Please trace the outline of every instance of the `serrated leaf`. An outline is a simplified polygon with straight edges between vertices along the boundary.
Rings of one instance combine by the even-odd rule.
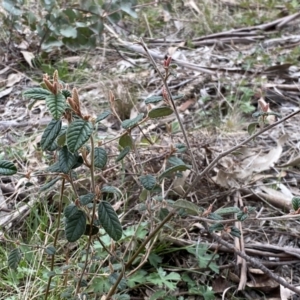
[[[70,125],[67,130],[67,145],[70,152],[73,153],[79,149],[79,148],[85,144],[85,143],[90,137],[92,133],[93,129],[92,125],[90,122],[79,119],[78,120],[74,120]]]
[[[62,93],[59,93],[55,95],[54,94],[48,95],[45,99],[47,107],[49,110],[51,114],[54,119],[59,119],[62,115],[66,107],[66,102],[65,98]]]
[[[152,175],[148,174],[148,175],[139,176],[141,177],[139,179],[143,187],[148,190],[152,190],[156,185],[156,178]]]
[[[94,150],[94,166],[97,168],[103,169],[105,166],[107,162],[107,157],[108,159],[107,153],[105,149],[101,147],[96,147]]]
[[[239,213],[240,211],[241,210],[237,207],[227,207],[223,208],[220,208],[213,213],[220,215],[228,214]]]
[[[155,108],[149,111],[148,116],[151,119],[164,117],[170,115],[174,112],[170,107],[165,106],[163,107]]]
[[[67,98],[72,96],[71,92],[68,90],[65,89],[61,90],[61,92],[65,98],[66,100]]]
[[[126,134],[126,135],[121,136],[119,140],[119,145],[123,148],[127,147],[127,146],[131,148],[132,150],[133,148],[133,142],[132,138],[130,134]]]
[[[74,204],[73,203],[69,204],[69,205],[65,207],[64,211],[64,215],[66,218],[71,219],[74,217],[72,216],[76,216],[76,215],[79,210],[77,206]]]
[[[244,213],[243,211],[239,211],[241,212],[237,213],[237,219],[242,222],[243,221],[247,219],[249,215],[247,214],[249,213]]]
[[[247,128],[248,133],[250,136],[255,133],[257,126],[259,123],[255,122],[254,123],[250,123]]]
[[[224,229],[224,225],[221,223],[216,223],[212,225],[209,227],[209,232],[222,231]]]
[[[65,173],[66,174],[69,172],[76,163],[78,158],[78,153],[74,153],[74,154],[69,151],[67,146],[64,146],[59,152],[59,164],[61,172]]]
[[[44,150],[48,150],[49,147],[53,145],[53,143],[59,134],[61,130],[62,125],[62,121],[60,120],[51,120],[44,131],[42,136],[41,139],[41,148]]]
[[[48,246],[45,250],[45,252],[49,255],[55,255],[56,253],[56,248],[53,246]]]
[[[22,254],[19,248],[15,248],[9,253],[8,258],[8,264],[9,268],[16,270],[20,261],[22,257]]]
[[[161,96],[152,96],[145,99],[145,104],[156,103],[157,103],[163,100],[163,97]]]
[[[86,205],[93,202],[95,195],[96,194],[90,193],[89,193],[85,195],[79,196],[79,200],[81,204],[82,205]]]
[[[175,165],[177,166],[173,166],[165,170],[159,177],[160,180],[174,173],[179,172],[186,171],[184,170],[190,169],[190,167],[186,165]]]
[[[72,218],[66,218],[65,225],[65,233],[66,237],[69,242],[74,242],[78,240],[84,233],[86,228],[86,217],[85,213],[81,210],[77,210],[76,214],[72,215]]]
[[[6,175],[4,176],[12,175],[16,173],[17,173],[17,168],[12,162],[4,160],[0,160],[0,175]]]
[[[120,153],[116,159],[115,161],[118,162],[122,160],[130,151],[131,150],[129,146],[126,146]]]
[[[119,240],[122,236],[122,227],[117,215],[110,203],[109,203],[105,201],[101,201],[98,207],[98,218],[100,223],[105,230],[108,235],[115,241]]]
[[[48,189],[54,185],[55,185],[56,182],[60,180],[60,177],[58,177],[46,183],[39,188],[40,193],[41,192],[44,191]]]
[[[111,113],[111,112],[112,111],[108,110],[103,112],[98,116],[97,117],[95,123],[97,123],[107,118]]]
[[[232,236],[240,238],[241,234],[240,230],[236,227],[235,226],[231,226],[230,229],[231,229],[230,233]]]
[[[199,207],[195,204],[189,201],[182,199],[178,199],[173,205],[175,208],[180,209],[184,209],[190,214],[194,215],[198,215],[200,211]]]
[[[101,190],[102,195],[104,193],[108,193],[113,194],[118,198],[120,198],[122,195],[120,191],[118,190],[120,189],[118,189],[113,186],[103,186]]]
[[[132,119],[130,119],[124,120],[121,124],[122,128],[127,129],[128,129],[134,126],[140,122],[143,118],[144,114],[142,113],[138,115],[136,115],[138,116]]]
[[[58,161],[56,162],[52,165],[46,168],[46,171],[54,173],[59,173],[63,172],[61,171],[59,162]]]
[[[24,92],[23,95],[25,98],[39,100],[45,100],[47,96],[48,96],[53,94],[48,90],[41,88],[31,88],[33,89],[29,89]]]
[[[299,209],[300,205],[300,197],[293,197],[292,200],[292,206],[295,211],[297,211]]]

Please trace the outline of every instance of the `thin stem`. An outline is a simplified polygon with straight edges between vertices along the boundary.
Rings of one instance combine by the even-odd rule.
[[[90,139],[91,143],[91,153],[90,157],[91,162],[90,166],[91,180],[91,185],[92,193],[95,193],[95,184],[94,167],[94,156],[95,150],[94,139],[92,135],[91,135]],[[96,206],[95,199],[94,201],[94,205],[93,210]],[[94,209],[93,211],[93,217],[94,215]]]
[[[64,191],[65,182],[65,178],[63,178],[62,181],[60,192],[58,208],[57,228],[57,229],[55,233],[53,244],[54,248],[56,248],[58,237],[60,230],[60,221],[62,210],[62,202]],[[45,293],[45,300],[47,300],[50,288],[52,277],[51,275],[48,280],[48,281]],[[50,270],[52,271],[54,270],[55,254],[51,256],[51,263]]]
[[[97,200],[96,195],[94,197],[92,215],[90,221],[90,225],[89,238],[86,247],[86,257],[83,269],[82,270],[81,274],[76,286],[76,294],[78,294],[84,274],[88,264],[89,251],[91,243],[92,243],[92,232],[95,214],[96,214],[96,208]],[[91,183],[91,187],[92,193],[94,193],[95,195],[95,186],[94,165],[94,156],[95,148],[93,136],[91,135],[90,139],[91,145],[91,153],[90,157],[91,163],[90,163]]]
[[[129,269],[129,268],[140,253],[145,247],[152,239],[152,238],[156,236],[157,234],[168,221],[173,217],[176,212],[175,210],[174,210],[169,213],[161,223],[153,230],[136,251],[126,264],[123,272],[121,272],[115,283],[111,288],[106,297],[107,300],[109,300],[114,294],[117,288],[117,287],[124,275],[124,272]]]
[[[194,171],[198,174],[198,167],[190,145],[189,141],[187,137],[186,131],[181,120],[174,101],[170,90],[167,83],[167,77],[169,76],[163,76],[158,67],[152,56],[148,50],[147,46],[146,45],[141,38],[141,44],[147,54],[155,69],[158,73],[163,82],[168,95],[173,107],[176,117],[181,129],[186,144],[190,153],[193,167]]]

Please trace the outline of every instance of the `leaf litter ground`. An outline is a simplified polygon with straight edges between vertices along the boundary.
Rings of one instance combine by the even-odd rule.
[[[262,96],[270,105],[272,110],[285,116],[298,109],[300,100],[299,69],[295,60],[300,42],[300,36],[295,34],[295,28],[300,29],[298,14],[260,25],[238,29],[193,39],[194,49],[188,48],[179,37],[171,40],[155,38],[145,40],[154,58],[161,63],[165,54],[169,51],[177,65],[176,74],[168,83],[174,95],[182,93],[185,97],[177,102],[180,114],[188,131],[193,153],[196,157],[200,172],[216,157],[249,137],[247,130],[248,124],[254,121],[250,116],[257,108],[257,100]],[[209,173],[202,177],[187,199],[193,203],[206,209],[212,204],[212,213],[220,208],[233,207],[254,207],[255,211],[242,223],[236,223],[242,234],[240,238],[234,238],[228,233],[227,240],[252,257],[259,258],[265,265],[287,281],[299,282],[300,276],[298,268],[300,260],[298,232],[300,225],[296,214],[290,216],[292,198],[300,194],[298,183],[300,179],[299,170],[299,115],[271,129],[219,161]],[[283,288],[276,282],[248,264],[244,269],[244,261],[232,255],[230,250],[216,243],[209,237],[201,223],[201,216],[182,216],[172,223],[172,232],[165,230],[163,239],[176,249],[169,263],[172,268],[187,269],[203,273],[195,279],[213,287],[214,292],[222,294],[230,285],[251,287],[245,293],[252,299],[257,299],[262,292],[278,299]],[[119,49],[120,57],[116,52],[107,56],[106,65],[110,67],[109,76],[96,72],[93,80],[79,85],[87,110],[94,110],[96,115],[106,108],[109,89],[113,91],[120,104],[119,111],[122,120],[134,118],[146,110],[143,100],[148,97],[162,94],[162,84],[139,45],[124,39],[108,27],[108,31],[113,38],[114,47]],[[0,96],[1,118],[0,122],[3,156],[13,157],[23,172],[46,168],[45,161],[36,147],[41,137],[40,129],[51,120],[45,113],[44,103],[37,103],[30,112],[21,94],[29,86],[37,85],[22,73],[8,67],[0,70],[3,86]],[[174,115],[143,125],[143,133],[155,142],[153,146],[148,145],[139,131],[134,131],[134,138],[147,146],[139,149],[139,153],[129,155],[126,162],[126,174],[136,174],[134,167],[137,163],[144,164],[145,171],[150,174],[156,174],[161,170],[170,150],[170,144],[184,143]],[[1,226],[9,226],[16,231],[28,211],[26,203],[32,206],[37,200],[29,196],[36,193],[43,180],[36,177],[29,188],[25,177],[13,182],[7,178],[1,178]],[[126,175],[123,183],[118,179],[120,171],[112,159],[100,179],[122,189],[131,190],[126,205],[130,207],[122,221],[124,227],[129,222],[138,221],[143,212],[143,203],[138,200],[141,190],[134,175]],[[189,171],[180,178],[166,181],[166,188],[170,188],[169,197],[173,200],[180,198],[193,176]],[[118,119],[112,117],[102,123],[98,138],[116,137],[122,132],[121,125]],[[189,254],[179,248],[198,244],[198,253]],[[117,144],[104,145],[112,156],[119,152]],[[153,200],[151,210],[156,211],[163,205],[158,201]],[[189,156],[185,152],[178,157],[191,165]],[[195,257],[208,255],[206,264]],[[118,202],[113,208],[120,209],[126,202]],[[208,244],[210,250],[215,251],[215,257],[205,251]],[[281,62],[279,58],[289,57],[291,62]],[[228,214],[224,220],[233,218],[234,214]],[[220,270],[218,276],[215,272],[218,265]],[[144,294],[150,293],[145,286]],[[274,32],[280,34],[274,38]],[[84,187],[84,179],[80,179]]]

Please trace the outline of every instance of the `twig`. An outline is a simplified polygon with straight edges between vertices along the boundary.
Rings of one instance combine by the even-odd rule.
[[[258,268],[261,270],[271,278],[286,288],[289,289],[294,292],[298,295],[300,295],[300,289],[299,289],[294,286],[290,284],[263,265],[260,261],[249,256],[243,252],[242,252],[238,250],[233,246],[229,243],[224,240],[216,234],[211,232],[209,232],[209,227],[207,223],[203,221],[203,224],[206,229],[209,233],[217,242],[233,251],[236,254],[243,258],[248,262],[254,267]]]
[[[62,209],[62,201],[64,193],[65,183],[65,178],[62,178],[62,182],[61,186],[60,193],[58,208],[57,227],[54,238],[53,244],[54,248],[56,248],[59,234],[60,230],[60,221]],[[51,283],[52,279],[53,276],[49,276],[49,277],[45,293],[45,300],[47,300],[49,293]],[[55,255],[54,253],[52,256],[51,254],[51,263],[50,270],[53,272],[54,269]]]
[[[245,144],[246,144],[253,139],[257,137],[263,133],[280,124],[299,113],[300,113],[300,109],[296,111],[274,123],[264,128],[255,134],[254,134],[239,144],[233,147],[228,150],[223,152],[216,157],[200,174],[198,174],[186,192],[183,197],[185,198],[196,185],[200,179],[212,169],[217,163],[220,159],[240,148]]]

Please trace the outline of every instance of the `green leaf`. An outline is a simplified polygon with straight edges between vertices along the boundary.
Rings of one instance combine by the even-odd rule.
[[[20,261],[22,257],[22,254],[19,248],[15,248],[9,253],[8,258],[8,264],[9,268],[16,270]]]
[[[97,117],[95,123],[97,123],[107,118],[111,113],[111,112],[112,111],[108,110],[103,112],[98,116]]]
[[[209,232],[222,231],[224,229],[224,225],[221,223],[216,223],[212,225],[209,227]]]
[[[136,12],[132,9],[132,1],[130,0],[125,1],[127,0],[122,0],[120,3],[120,9],[125,12],[133,18],[137,18],[138,16]]]
[[[239,211],[241,212],[237,213],[237,219],[242,222],[243,221],[244,221],[249,217],[248,213],[244,213],[243,211]]]
[[[61,172],[65,173],[66,174],[70,171],[77,161],[78,157],[78,153],[77,152],[73,154],[74,153],[69,152],[68,148],[69,147],[65,146],[59,151],[59,164]]]
[[[0,160],[0,175],[6,175],[4,176],[12,175],[16,173],[17,173],[17,168],[12,162],[4,160]]]
[[[33,88],[26,90],[23,94],[24,97],[29,99],[40,100],[45,100],[47,96],[52,95],[52,93],[48,90],[41,88]]]
[[[167,208],[163,207],[161,208],[160,209],[158,215],[158,217],[161,221],[165,219],[169,213],[169,210]]]
[[[126,135],[121,136],[119,140],[119,145],[123,148],[127,147],[127,146],[131,148],[132,150],[133,148],[133,144],[134,146],[132,138],[130,134],[126,134]]]
[[[85,213],[81,210],[77,210],[76,214],[72,215],[72,218],[66,218],[65,225],[65,233],[66,237],[69,242],[74,242],[78,240],[84,233],[86,228],[86,217]]]
[[[101,190],[102,195],[104,193],[114,194],[117,198],[120,198],[122,195],[120,191],[118,191],[120,190],[112,186],[103,186]]]
[[[84,235],[88,235],[88,237],[91,233],[91,235],[95,235],[99,232],[99,228],[98,227],[93,225],[91,230],[91,226],[90,224],[86,224],[86,228],[84,234]]]
[[[164,117],[170,115],[174,112],[170,107],[164,106],[163,107],[155,108],[150,111],[149,110],[148,117],[151,118],[151,119]]]
[[[119,276],[119,273],[115,272],[114,272],[110,274],[108,278],[110,284],[113,285],[115,284]],[[122,290],[121,291],[127,288],[127,283],[125,279],[126,278],[122,278],[120,282],[118,284],[118,289]],[[114,300],[116,300],[115,298]]]
[[[19,7],[18,8],[15,1],[8,0],[4,0],[2,3],[3,7],[10,15],[15,16],[21,16],[23,12]]]
[[[73,153],[79,149],[79,148],[85,144],[85,143],[90,137],[92,133],[93,129],[92,125],[90,122],[79,119],[77,119],[72,122],[67,130],[67,144],[69,151]]]
[[[186,171],[184,170],[191,169],[186,165],[175,165],[177,166],[173,166],[167,169],[159,176],[159,180],[163,179],[163,178],[168,176],[174,173],[179,172]]]
[[[61,172],[59,161],[56,162],[52,165],[46,168],[46,171],[54,173],[61,173],[62,171]]]
[[[79,200],[82,206],[83,204],[84,206],[88,204],[93,202],[95,195],[96,194],[90,193],[89,193],[85,195],[79,196]]]
[[[57,275],[55,271],[51,271],[47,272],[48,279],[49,278],[51,278]]]
[[[148,175],[139,176],[141,177],[139,179],[143,187],[148,190],[151,190],[155,187],[156,183],[156,178],[152,175],[148,174]]]
[[[58,177],[48,182],[41,186],[40,185],[39,191],[41,192],[46,190],[55,185],[55,183],[61,179],[62,178]]]
[[[295,211],[297,211],[299,209],[300,205],[300,197],[293,197],[292,200],[292,206]]]
[[[235,226],[231,226],[230,229],[231,229],[230,233],[232,236],[240,238],[241,234],[240,230],[236,227]]]
[[[107,153],[105,149],[101,147],[96,147],[94,150],[94,166],[97,168],[103,169],[105,166],[107,162],[107,157],[108,159]]]
[[[186,145],[184,144],[176,144],[175,146],[177,150],[177,152],[182,153],[186,151],[187,149]]]
[[[76,38],[77,36],[77,32],[76,28],[73,27],[73,26],[65,24],[63,24],[59,30],[62,36],[69,38]]]
[[[116,159],[115,161],[118,162],[122,160],[130,151],[131,150],[129,146],[126,146],[120,153]]]
[[[54,94],[48,95],[45,100],[46,102],[47,107],[49,110],[51,114],[54,119],[59,119],[62,115],[64,111],[66,106],[66,102],[65,98],[62,93],[59,93],[55,95]]]
[[[218,214],[214,213],[210,213],[208,216],[208,219],[217,220],[223,220],[223,218]]]
[[[68,90],[65,89],[61,90],[61,92],[65,98],[66,100],[67,98],[72,96],[71,92]]]
[[[250,136],[255,133],[257,126],[259,123],[257,122],[253,122],[255,123],[251,123],[249,124],[247,129],[248,133]]]
[[[48,149],[53,143],[59,134],[62,126],[62,121],[60,120],[51,120],[44,131],[42,136],[41,139],[41,148],[44,150],[48,150]]]
[[[48,246],[45,250],[45,252],[49,255],[55,255],[56,251],[56,248],[55,247],[51,245],[52,246]]]
[[[122,236],[122,227],[117,215],[110,203],[105,201],[101,201],[98,207],[98,218],[100,223],[107,233],[112,239],[116,241],[120,239]]]
[[[161,96],[152,96],[145,99],[145,104],[156,103],[157,103],[163,100],[163,97]]]
[[[220,208],[213,213],[220,215],[228,214],[239,213],[240,211],[241,210],[237,207],[227,207],[223,208]]]
[[[183,209],[187,211],[187,213],[191,214],[192,215],[198,215],[200,211],[199,207],[195,204],[189,201],[183,199],[178,199],[173,205],[175,208],[179,209]]]
[[[181,278],[179,274],[174,272],[172,272],[168,274],[160,267],[157,271],[157,273],[152,273],[148,275],[148,280],[152,283],[161,287],[165,286],[171,290],[175,290],[177,282],[181,280]]]
[[[78,211],[79,211],[78,207],[73,203],[69,204],[69,205],[65,207],[64,211],[64,215],[65,217],[71,219],[74,215],[75,217]]]
[[[185,163],[179,158],[175,156],[171,156],[168,160],[169,163],[176,166],[177,165],[185,165]]]
[[[123,121],[121,124],[122,128],[127,129],[128,129],[138,124],[143,118],[144,114],[142,113],[140,114],[136,117],[132,119],[128,119]]]
[[[166,299],[166,297],[168,294],[168,292],[164,290],[158,290],[154,292],[151,296],[149,300],[165,299]]]

